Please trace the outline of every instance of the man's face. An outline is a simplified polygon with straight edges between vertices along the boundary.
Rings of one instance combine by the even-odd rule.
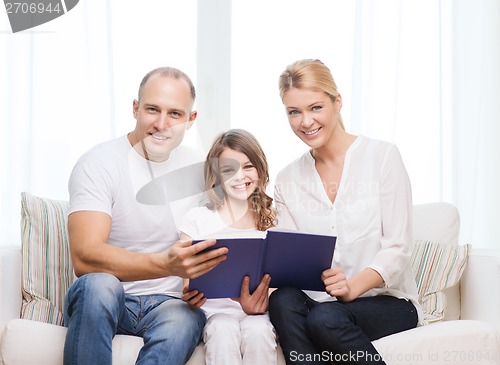
[[[182,141],[186,130],[190,128],[196,117],[196,112],[191,111],[193,102],[187,80],[157,75],[152,75],[143,86],[139,101],[133,100],[133,113],[136,120],[136,126],[134,130],[129,136],[129,141],[143,157],[156,162],[168,160],[171,151],[179,145]]]

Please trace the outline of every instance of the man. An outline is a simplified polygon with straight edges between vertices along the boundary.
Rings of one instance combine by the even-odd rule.
[[[158,204],[144,204],[136,199],[137,190],[158,177],[195,162],[193,153],[180,144],[187,129],[191,127],[198,114],[192,110],[195,99],[195,89],[188,76],[176,68],[159,68],[148,73],[141,82],[138,99],[133,101],[133,114],[136,121],[135,129],[127,135],[96,146],[80,158],[72,172],[69,183],[70,203],[68,226],[71,254],[77,279],[68,290],[65,306],[65,324],[68,328],[64,352],[64,364],[69,365],[93,364],[106,365],[112,363],[112,340],[115,334],[139,335],[145,341],[136,364],[183,364],[188,361],[198,342],[205,322],[204,314],[181,300],[182,278],[193,278],[208,272],[226,257],[227,249],[223,248],[197,255],[200,251],[214,244],[214,239],[194,244],[190,242],[179,242],[175,221],[176,215],[183,215],[187,206],[172,208],[167,196],[158,196]]]

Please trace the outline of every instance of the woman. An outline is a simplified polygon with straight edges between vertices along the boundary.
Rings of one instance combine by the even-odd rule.
[[[341,116],[342,100],[329,69],[320,60],[301,60],[290,65],[281,75],[279,81],[280,95],[286,110],[291,128],[298,137],[310,147],[309,151],[289,165],[278,174],[275,187],[275,202],[278,214],[278,226],[321,234],[337,235],[337,243],[331,268],[324,271],[322,277],[326,292],[304,292],[295,288],[282,288],[272,293],[270,300],[270,318],[276,330],[288,364],[320,364],[333,362],[337,364],[384,364],[383,358],[370,342],[376,339],[415,327],[422,317],[417,298],[417,291],[409,262],[412,233],[412,207],[410,183],[398,150],[393,144],[349,134],[345,130]]]

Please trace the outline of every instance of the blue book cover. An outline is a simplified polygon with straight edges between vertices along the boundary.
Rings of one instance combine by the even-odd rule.
[[[305,290],[324,291],[324,285],[321,279],[321,272],[331,267],[336,240],[334,236],[312,234],[290,231],[269,230],[265,238],[225,238],[217,239],[217,243],[208,249],[223,247],[228,247],[227,259],[209,272],[197,278],[190,280],[189,286],[190,290],[196,289],[203,293],[208,298],[234,298],[240,296],[241,283],[245,275],[250,276],[250,292],[254,291],[264,274],[268,273],[271,277],[270,288],[277,288],[285,286],[293,286]]]

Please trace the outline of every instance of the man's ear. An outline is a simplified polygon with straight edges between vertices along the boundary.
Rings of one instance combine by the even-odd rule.
[[[137,118],[137,115],[139,106],[139,102],[135,99],[133,101],[133,114],[134,118]]]
[[[187,125],[186,129],[190,129],[194,122],[197,116],[197,111],[192,111],[190,114],[190,115]]]

